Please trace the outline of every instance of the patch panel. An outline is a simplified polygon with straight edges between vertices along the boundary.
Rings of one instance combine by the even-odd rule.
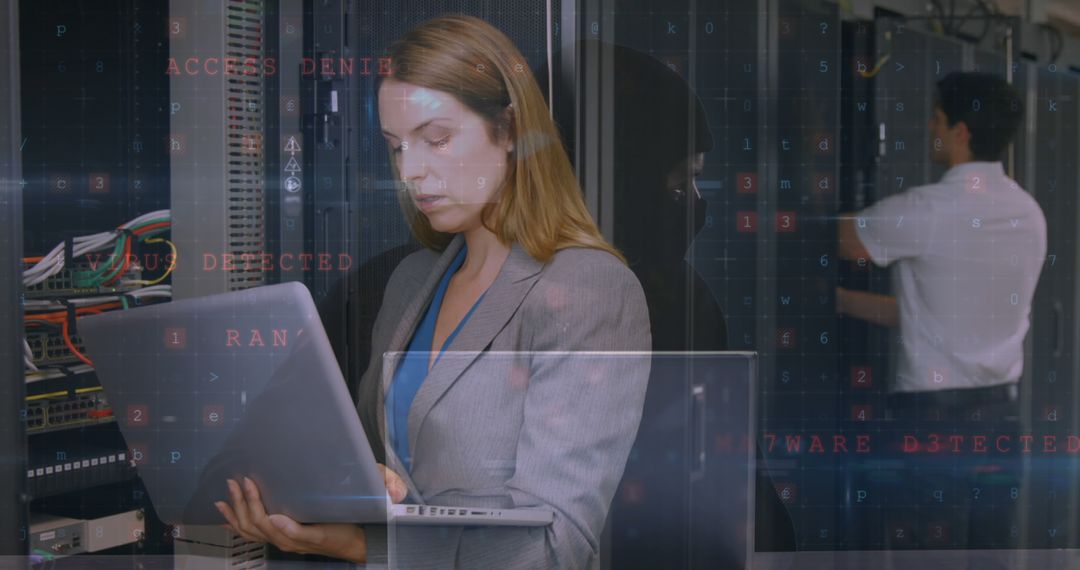
[[[84,260],[76,261],[72,268],[64,269],[41,283],[24,288],[25,298],[32,299],[53,298],[71,296],[88,296],[114,294],[121,293],[139,288],[141,285],[129,283],[142,279],[142,266],[134,262],[118,282],[127,285],[113,286],[75,286],[73,273],[84,273],[109,263],[109,258],[103,256],[100,260],[93,263]],[[24,263],[24,269],[29,268],[32,264]]]
[[[27,340],[33,355],[33,363],[38,366],[57,364],[64,364],[78,361],[78,359],[73,355],[60,334],[51,332],[27,333]],[[76,334],[71,336],[72,342],[81,353],[84,349],[81,338]]]
[[[67,399],[60,399],[29,402],[26,409],[25,419],[28,433],[38,433],[55,430],[114,421],[115,418],[103,394],[86,394]]]

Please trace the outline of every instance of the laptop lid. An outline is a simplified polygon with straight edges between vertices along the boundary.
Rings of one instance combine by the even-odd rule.
[[[257,482],[268,511],[285,514],[301,522],[386,522],[386,491],[354,406],[308,290],[301,283],[291,282],[101,314],[79,319],[78,328],[137,468],[159,517],[167,523],[218,524],[225,522],[212,503],[229,498],[225,479],[248,476]]]

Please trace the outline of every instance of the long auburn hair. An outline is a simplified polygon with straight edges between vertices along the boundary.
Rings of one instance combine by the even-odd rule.
[[[429,20],[410,31],[391,46],[389,77],[402,82],[448,93],[485,119],[491,131],[496,132],[507,120],[506,108],[512,104],[508,131],[514,142],[506,178],[496,192],[494,202],[486,205],[481,214],[482,223],[504,244],[519,243],[535,259],[546,263],[559,249],[582,247],[607,251],[626,263],[623,255],[602,237],[584,202],[581,190],[538,85],[524,57],[503,33],[481,19],[462,15],[446,15]],[[443,251],[454,235],[433,230],[426,216],[419,213],[406,192],[398,192],[399,201],[413,234],[422,245],[437,251]],[[392,160],[395,179],[401,178]]]

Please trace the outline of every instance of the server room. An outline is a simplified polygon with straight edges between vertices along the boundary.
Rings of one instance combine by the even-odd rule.
[[[1080,3],[1073,0],[0,0],[0,100],[0,569],[592,568],[597,569],[1080,569],[1080,247]]]

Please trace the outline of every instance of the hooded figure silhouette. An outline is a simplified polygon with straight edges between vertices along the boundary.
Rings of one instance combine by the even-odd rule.
[[[706,222],[706,201],[698,194],[694,180],[697,157],[713,148],[714,142],[703,104],[684,79],[658,59],[630,48],[584,39],[578,50],[610,50],[613,67],[613,103],[614,245],[622,251],[643,286],[649,308],[654,351],[719,351],[728,349],[725,318],[718,303],[705,282],[686,260],[687,251]],[[680,553],[681,534],[688,531],[666,513],[654,513],[642,519],[621,510],[617,499],[611,514],[616,517],[629,515],[645,540],[622,544],[617,536],[612,548],[626,551],[614,554],[619,564],[629,567],[652,567],[654,562],[673,563]],[[796,545],[792,520],[764,469],[757,472],[755,548],[760,551],[795,551]],[[647,488],[670,495],[668,505],[682,501],[682,490],[672,488],[667,470],[655,464],[634,475],[647,482]],[[556,120],[568,145],[573,145],[571,120],[559,114],[567,108],[556,108]],[[673,411],[669,409],[654,409],[647,399],[646,413],[657,426]],[[734,568],[742,565],[732,560],[717,566]],[[543,81],[549,76],[545,68],[536,75]],[[630,475],[636,467],[631,463],[626,470]],[[758,446],[758,462],[764,462]]]
[[[685,259],[693,240],[705,225],[707,202],[697,193],[693,172],[698,155],[713,149],[713,139],[702,103],[682,77],[655,58],[629,48],[612,45],[614,67],[614,152],[615,214],[614,243],[624,254],[645,289],[653,330],[654,350],[727,350],[726,324],[721,308],[705,282]]]

